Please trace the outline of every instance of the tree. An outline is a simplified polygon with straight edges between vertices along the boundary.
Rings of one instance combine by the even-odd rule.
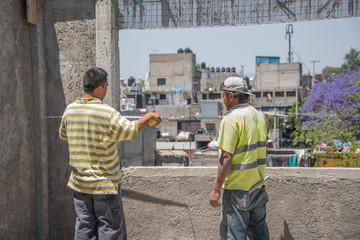
[[[297,144],[294,144],[294,140],[296,137],[296,130],[300,128],[299,127],[301,124],[300,112],[301,106],[305,103],[306,99],[307,98],[303,98],[302,100],[298,102],[297,111],[298,114],[296,114],[296,103],[295,101],[290,109],[289,108],[288,115],[286,121],[286,125],[283,132],[283,142],[281,142],[285,145],[287,143],[289,147],[296,147]]]
[[[349,53],[346,54],[344,58],[345,61],[344,64],[342,64],[341,68],[343,71],[349,69],[353,71],[357,69],[360,65],[360,51],[354,48],[351,48],[349,52]]]
[[[324,80],[328,80],[335,75],[339,74],[344,71],[346,71],[349,69],[353,71],[360,67],[360,51],[354,48],[351,48],[349,52],[350,53],[345,54],[344,60],[346,61],[340,66],[342,67],[333,67],[327,66],[323,68],[322,72],[323,78]]]
[[[342,71],[343,70],[339,67],[331,67],[328,66],[324,67],[322,71],[322,75],[324,80],[327,80],[335,75],[340,74]]]
[[[326,81],[315,84],[309,93],[309,96],[301,109],[302,119],[302,123],[297,133],[297,141],[304,141],[310,143],[313,147],[323,142],[330,143],[333,139],[337,139],[342,142],[353,141],[360,138],[360,67],[357,70],[344,72],[332,77],[330,81]]]

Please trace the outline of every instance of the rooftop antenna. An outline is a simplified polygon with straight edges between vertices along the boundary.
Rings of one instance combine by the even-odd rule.
[[[288,24],[286,27],[286,34],[285,38],[287,39],[288,36],[289,44],[288,60],[289,63],[291,63],[292,59],[291,43],[291,36],[293,33],[293,26],[292,24]]]

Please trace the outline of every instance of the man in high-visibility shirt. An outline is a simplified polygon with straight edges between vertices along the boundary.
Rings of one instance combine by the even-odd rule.
[[[211,207],[217,208],[221,206],[219,202],[221,196],[222,198],[222,218],[220,226],[220,233],[221,239],[242,239],[246,240],[247,235],[250,239],[269,239],[268,227],[265,220],[266,216],[266,203],[268,200],[268,196],[265,190],[266,183],[261,184],[257,189],[250,193],[249,190],[260,181],[264,179],[266,166],[266,144],[268,132],[268,127],[266,119],[263,113],[257,110],[249,104],[249,97],[253,96],[249,91],[245,80],[237,77],[231,77],[224,80],[223,91],[223,102],[228,111],[225,115],[220,124],[217,145],[219,152],[219,157],[217,175],[214,186],[209,198]]]

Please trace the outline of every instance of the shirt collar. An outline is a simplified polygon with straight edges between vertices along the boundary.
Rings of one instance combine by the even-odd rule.
[[[250,106],[250,103],[242,103],[244,104],[239,104],[235,106],[230,110],[225,113],[225,115],[227,115],[233,111],[234,110],[244,108]]]
[[[81,104],[102,104],[102,101],[100,99],[93,97],[91,98],[78,98],[76,99],[76,103]]]

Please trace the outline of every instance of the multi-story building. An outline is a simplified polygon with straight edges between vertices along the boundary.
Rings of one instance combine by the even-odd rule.
[[[221,99],[221,86],[225,79],[232,76],[239,76],[235,67],[216,67],[207,68],[205,63],[196,64],[196,55],[187,47],[185,51],[179,48],[178,53],[170,54],[150,54],[150,63],[149,88],[148,93],[151,93],[151,97],[149,94],[150,102],[154,105],[182,105],[184,104],[198,102],[202,99]]]
[[[150,54],[150,72],[149,76],[150,80],[150,91],[153,95],[152,97],[159,100],[159,105],[180,105],[187,102],[187,98],[191,98],[192,102],[196,102],[196,92],[200,90],[200,85],[201,71],[196,69],[196,55],[188,48],[184,51],[179,48],[178,53],[172,54]]]
[[[293,63],[260,63],[256,65],[256,76],[251,85],[251,89],[256,98],[251,100],[253,105],[259,107],[262,111],[269,112],[277,111],[277,112],[285,114],[292,106],[294,102],[298,101],[302,98],[305,97],[306,89],[311,86],[311,81],[302,75],[302,64],[297,62]]]
[[[217,67],[213,67],[207,68],[205,62],[201,63],[201,91],[204,92],[210,91],[211,92],[220,92],[222,87],[221,86],[225,79],[229,77],[235,76],[239,76],[239,75],[236,71],[235,67],[229,68],[231,67]]]

